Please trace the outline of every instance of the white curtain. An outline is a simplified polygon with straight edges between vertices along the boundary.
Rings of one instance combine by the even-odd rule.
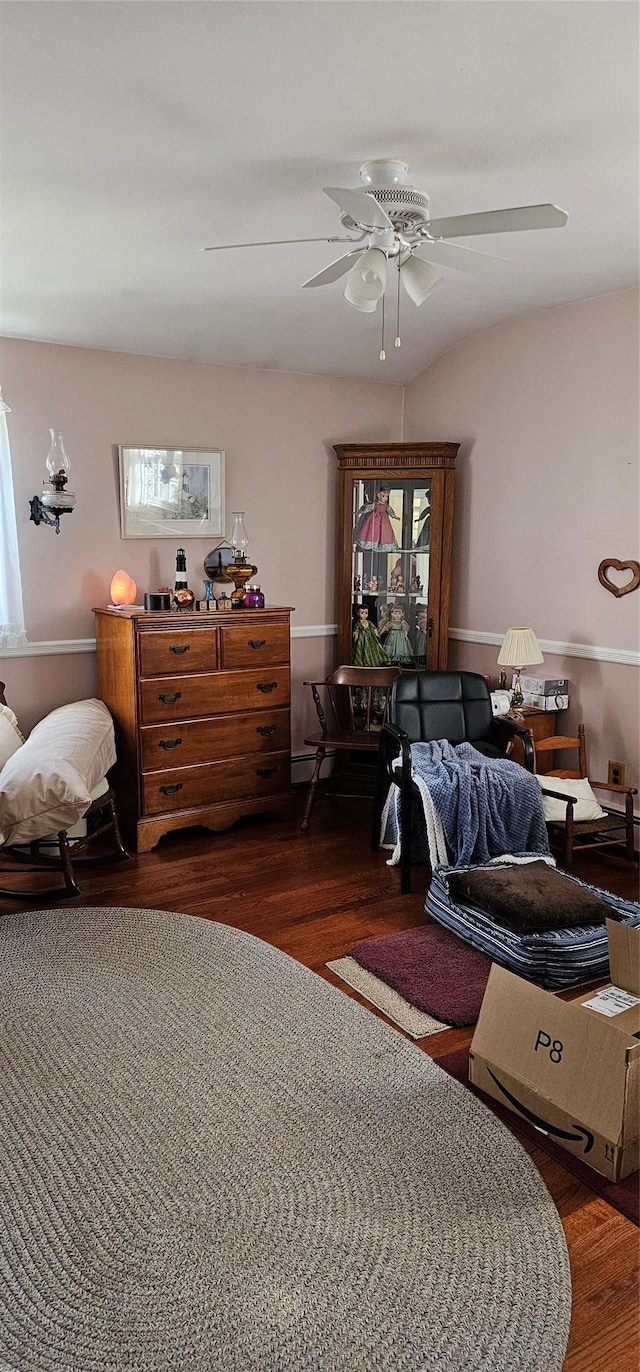
[[[18,647],[27,643],[25,628],[22,594],[10,450],[6,414],[0,412],[0,650]]]

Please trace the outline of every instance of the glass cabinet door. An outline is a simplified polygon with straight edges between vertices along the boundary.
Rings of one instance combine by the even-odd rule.
[[[429,633],[429,575],[433,481],[425,475],[413,480],[392,475],[388,477],[353,477],[351,485],[352,502],[351,511],[352,660],[355,665],[370,666],[392,663],[399,666],[425,668]]]
[[[334,445],[338,462],[337,637],[337,665],[396,666],[401,670],[441,670],[447,667],[455,470],[459,444],[445,441]]]

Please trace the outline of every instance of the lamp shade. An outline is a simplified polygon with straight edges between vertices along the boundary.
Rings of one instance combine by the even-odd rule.
[[[521,667],[543,663],[544,659],[535,635],[531,627],[510,627],[507,631],[497,659],[499,666]]]
[[[373,312],[386,287],[387,273],[387,256],[380,248],[371,248],[363,253],[348,274],[344,294],[348,303],[362,312]]]
[[[112,605],[131,605],[135,604],[137,589],[134,579],[123,569],[117,571],[111,581],[110,590],[111,601]]]
[[[433,266],[424,260],[411,255],[405,262],[400,265],[400,277],[406,292],[416,306],[420,306],[435,287],[441,282],[442,278]]]

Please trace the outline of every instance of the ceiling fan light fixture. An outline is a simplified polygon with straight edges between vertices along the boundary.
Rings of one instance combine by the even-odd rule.
[[[411,255],[399,268],[400,276],[404,287],[410,298],[416,306],[420,306],[431,292],[443,279],[433,266],[424,260]]]
[[[378,301],[384,294],[387,278],[387,258],[385,252],[378,248],[370,248],[361,255],[358,261],[348,274],[344,294],[348,303],[362,312],[374,312]]]

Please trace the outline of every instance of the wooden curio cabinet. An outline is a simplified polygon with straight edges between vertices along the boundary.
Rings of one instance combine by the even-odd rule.
[[[400,667],[436,670],[447,667],[455,466],[459,443],[421,443],[335,445],[339,466],[337,612],[338,622],[338,663],[368,665],[389,662]]]

